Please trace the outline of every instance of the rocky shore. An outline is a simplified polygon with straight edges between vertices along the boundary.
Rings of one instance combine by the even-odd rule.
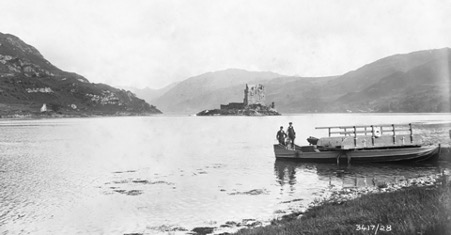
[[[284,215],[271,221],[259,221],[255,219],[244,219],[240,221],[229,221],[223,224],[213,224],[209,227],[197,227],[190,230],[178,227],[169,227],[159,228],[161,231],[185,234],[201,235],[202,234],[219,234],[223,235],[236,234],[303,234],[294,229],[291,233],[287,227],[292,227],[295,223],[302,227],[304,222],[309,220],[313,217],[317,217],[315,226],[320,226],[316,223],[329,220],[328,214],[317,215],[317,211],[328,210],[332,207],[335,212],[366,209],[377,210],[378,204],[398,206],[399,202],[393,201],[403,197],[397,194],[409,194],[419,191],[420,198],[424,197],[422,194],[428,195],[436,191],[440,191],[445,187],[450,187],[450,177],[449,172],[442,172],[433,175],[421,176],[411,179],[400,178],[395,182],[390,183],[381,181],[367,187],[341,187],[332,185],[321,195],[308,205],[307,209],[302,208],[292,213]],[[334,234],[336,233],[322,229],[321,232],[304,229],[305,234]],[[416,205],[414,200],[410,200],[405,206],[419,209],[422,205]],[[346,222],[352,230],[361,222],[357,221],[355,222]],[[448,191],[439,196],[440,198],[451,197]],[[344,234],[362,234],[360,230],[355,233],[341,233]],[[360,200],[364,200],[366,205],[361,205]],[[336,218],[346,221],[347,218]],[[384,222],[386,226],[389,223],[390,222]],[[356,210],[352,213],[358,213]]]
[[[312,202],[308,209],[293,213],[272,221],[270,225],[240,230],[234,234],[244,235],[257,234],[262,235],[271,234],[361,234],[390,232],[394,234],[449,234],[451,221],[451,187],[449,175],[442,174],[431,176],[425,176],[410,180],[402,181],[396,184],[381,183],[374,187],[368,188],[352,188],[332,189],[322,197]]]
[[[441,183],[444,180],[449,180],[450,175],[440,174],[427,176],[423,176],[413,179],[406,179],[400,178],[397,182],[393,183],[381,182],[375,182],[376,186],[362,187],[361,188],[355,187],[347,187],[341,188],[333,186],[321,197],[316,199],[309,207],[319,206],[326,203],[332,203],[341,204],[347,201],[355,199],[364,195],[391,192],[411,187],[417,187],[432,186],[439,182]],[[300,212],[300,216],[302,216],[302,212]]]
[[[244,219],[238,222],[230,221],[217,227],[198,227],[190,231],[190,234],[248,234],[273,234],[263,232],[265,228],[274,226],[279,227],[289,223],[300,222],[305,215],[322,207],[330,205],[339,205],[346,206],[345,203],[352,203],[352,201],[366,195],[368,196],[379,197],[384,194],[389,193],[393,193],[405,190],[416,188],[437,187],[446,184],[450,181],[450,176],[443,173],[434,175],[424,176],[412,179],[406,179],[400,178],[396,183],[378,182],[373,186],[357,188],[359,187],[339,187],[333,185],[319,197],[314,200],[306,209],[300,209],[292,213],[284,215],[282,217],[269,221],[259,221],[252,219]]]

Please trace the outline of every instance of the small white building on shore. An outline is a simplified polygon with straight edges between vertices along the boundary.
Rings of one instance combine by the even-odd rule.
[[[42,112],[47,112],[48,110],[46,104],[44,103],[40,110],[42,114]]]

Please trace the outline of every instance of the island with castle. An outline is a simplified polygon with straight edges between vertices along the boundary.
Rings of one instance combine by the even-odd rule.
[[[265,88],[262,84],[254,85],[248,85],[247,83],[244,92],[244,98],[243,102],[234,102],[227,104],[221,104],[219,109],[205,110],[200,112],[195,115],[200,116],[269,116],[282,115],[276,111],[274,101],[268,107],[265,103]]]

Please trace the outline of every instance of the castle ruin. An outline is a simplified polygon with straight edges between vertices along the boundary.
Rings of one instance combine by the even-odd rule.
[[[265,90],[264,86],[260,84],[256,85],[250,85],[246,84],[246,87],[244,91],[244,106],[247,106],[255,104],[265,105]]]
[[[244,98],[242,103],[235,102],[227,104],[221,104],[220,107],[221,110],[236,109],[243,109],[250,106],[256,105],[265,106],[265,88],[264,86],[260,84],[254,85],[250,85],[246,84],[246,86],[244,90]],[[271,107],[274,108],[274,104],[272,104]]]
[[[275,109],[275,105],[273,101],[269,106],[265,106],[265,88],[262,84],[254,85],[250,85],[246,84],[244,91],[244,97],[243,102],[234,102],[226,104],[221,104],[219,109],[205,110],[195,115],[202,116],[211,116],[232,115],[239,116],[243,115],[248,116],[258,116],[281,115]]]

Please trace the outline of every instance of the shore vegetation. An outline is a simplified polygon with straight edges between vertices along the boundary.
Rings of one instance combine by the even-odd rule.
[[[288,215],[279,220],[274,220],[269,226],[240,230],[235,234],[242,235],[307,234],[359,234],[404,234],[408,235],[415,234],[451,234],[451,185],[445,176],[433,185],[420,187],[414,185],[397,191],[364,195],[358,198],[340,203],[331,201],[324,202],[309,209],[304,214],[298,213]]]

